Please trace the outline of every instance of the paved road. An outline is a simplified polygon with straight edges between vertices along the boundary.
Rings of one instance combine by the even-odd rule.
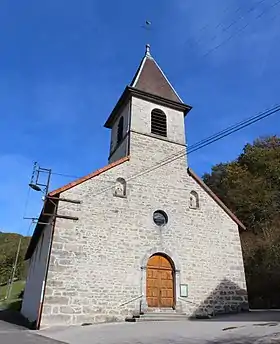
[[[6,322],[0,320],[0,343],[3,344],[17,344],[15,343],[22,344],[61,344],[61,341],[58,341],[50,338],[39,336],[36,332],[32,332],[21,327],[13,324],[10,324]]]
[[[155,322],[103,324],[81,327],[56,328],[41,330],[40,335],[48,336],[55,339],[63,341],[70,344],[153,344],[222,344],[226,343],[233,344],[261,344],[280,343],[280,312],[271,314],[267,313],[263,314],[259,313],[244,315],[228,316],[206,321]]]
[[[222,344],[226,343],[231,344],[280,344],[280,312],[265,313],[255,312],[256,313],[226,316],[205,321],[156,322],[128,323],[101,324],[82,327],[80,326],[61,327],[45,329],[38,331],[29,331],[19,326],[13,325],[0,321],[0,344],[59,344],[63,343],[74,344]]]

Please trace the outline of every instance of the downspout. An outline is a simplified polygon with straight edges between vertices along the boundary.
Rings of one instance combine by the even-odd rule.
[[[56,203],[50,200],[50,201],[54,203],[55,207],[54,207],[52,223],[51,224],[51,232],[50,241],[47,258],[47,262],[46,266],[44,279],[43,281],[41,293],[40,300],[38,315],[36,322],[36,324],[35,329],[38,330],[40,329],[40,325],[42,316],[42,313],[45,295],[46,286],[46,282],[49,268],[51,252],[52,248],[53,239],[54,235],[55,223],[58,205],[59,200],[57,203]]]

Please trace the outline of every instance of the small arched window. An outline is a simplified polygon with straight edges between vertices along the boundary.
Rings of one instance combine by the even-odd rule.
[[[126,182],[124,178],[117,178],[115,187],[114,192],[114,196],[121,197],[126,197]]]
[[[118,124],[117,133],[117,144],[118,144],[122,141],[123,137],[124,121],[123,115],[119,120]]]
[[[199,197],[197,192],[196,191],[192,191],[190,192],[189,207],[192,209],[198,209],[199,207]]]
[[[151,113],[151,133],[165,137],[167,137],[167,122],[165,113],[162,110],[158,109],[154,109]]]

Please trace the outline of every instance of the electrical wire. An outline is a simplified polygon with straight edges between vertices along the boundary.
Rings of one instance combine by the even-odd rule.
[[[241,33],[244,30],[250,25],[250,22],[247,22],[245,25],[238,30],[234,32],[228,37],[219,44],[216,46],[207,51],[202,57],[203,58],[207,56],[228,42],[237,35]],[[280,3],[280,0],[279,0],[267,8],[262,11],[258,16],[254,18],[255,20],[259,19],[262,15],[270,9],[276,6]]]
[[[240,19],[244,19],[245,18],[244,15],[242,15],[237,18],[237,19],[230,23],[227,27],[222,30],[222,32],[225,32],[240,20]],[[258,1],[255,5],[250,8],[249,9],[246,13],[247,14],[251,12],[256,9],[259,5],[265,2],[267,0],[262,0]],[[215,38],[218,36],[213,37]]]
[[[26,234],[27,238],[31,233],[31,229],[33,224],[33,222],[31,221],[27,230]]]
[[[201,140],[194,144],[188,147],[189,150],[194,148],[199,145],[206,142],[227,132],[235,128],[245,124],[260,117],[261,117],[269,112],[273,111],[279,108],[280,106],[280,104],[276,104],[272,107],[268,108],[267,107],[264,111],[260,112],[256,115],[250,117],[234,124],[234,125],[227,127],[227,128],[220,131],[215,134],[212,135],[205,139]]]
[[[61,176],[69,178],[74,178],[76,179],[81,178],[79,176],[66,174],[61,173],[51,172],[51,175],[54,175]],[[40,171],[40,173],[50,173],[47,171]]]
[[[199,149],[203,148],[209,144],[211,144],[221,139],[249,126],[257,122],[274,114],[275,113],[280,111],[280,106],[278,106],[270,111],[258,116],[250,121],[243,121],[245,122],[241,125],[236,126],[236,128],[233,128],[231,131],[225,132],[221,135],[220,136],[213,139],[208,143],[207,142],[198,147],[194,148],[187,152],[190,154],[198,150]]]
[[[231,131],[226,132],[222,135],[218,137],[216,137],[211,140],[206,139],[204,144],[200,145],[193,149],[188,149],[180,154],[179,154],[163,163],[157,166],[156,166],[148,171],[146,172],[148,173],[155,170],[156,169],[174,161],[182,157],[187,154],[188,155],[215,142],[221,139],[250,125],[277,112],[280,111],[280,105],[278,108],[267,114],[262,117],[258,118],[253,121],[237,128]],[[146,173],[141,173],[143,174],[137,175],[137,177],[144,174]],[[133,179],[134,177],[133,178],[129,178],[129,180]]]
[[[250,21],[243,26],[234,32],[220,43],[207,51],[207,52],[202,55],[201,58],[203,58],[209,55],[213,52],[215,51],[228,42],[236,36],[238,35],[250,25]],[[258,16],[254,18],[256,20],[263,16],[267,11],[276,6],[280,3],[280,0],[278,0],[262,11]],[[227,27],[222,30],[222,32],[226,32],[230,27],[239,21],[239,20],[244,18],[243,14],[239,17],[233,22],[228,25]],[[249,13],[251,12],[259,5],[265,1],[266,0],[260,0],[245,13]],[[211,43],[217,36],[217,34],[212,37],[212,39],[207,43]],[[198,44],[199,43],[201,39],[195,42]],[[279,13],[273,17],[273,21],[275,18]],[[159,87],[163,87],[163,84],[158,86]],[[239,12],[237,11],[241,8],[237,8],[236,12]],[[179,74],[182,74],[181,70]]]
[[[276,113],[280,111],[280,104],[271,109],[263,112],[257,115],[253,116],[246,120],[244,120],[221,131],[203,140],[202,140],[186,149],[180,154],[173,154],[173,159],[171,155],[171,157],[164,159],[162,163],[158,163],[150,168],[144,170],[132,176],[127,178],[126,181],[130,181],[151,172],[172,162],[186,155],[188,155],[213,143],[240,130],[253,124]],[[114,184],[92,195],[92,197],[95,197],[103,193],[112,189],[116,185]],[[27,233],[27,237],[31,229],[33,223],[31,222]]]
[[[245,18],[242,16],[241,16],[237,19],[230,23],[230,25],[223,29],[222,28],[222,32],[224,32],[233,25],[241,18]],[[211,25],[209,23],[205,25],[198,31],[198,33],[204,30]],[[233,14],[235,14],[241,11],[242,7],[240,5],[234,12]],[[220,21],[215,27],[214,29],[218,29],[223,23],[223,21]],[[204,39],[201,37],[193,43],[195,43],[197,45]],[[227,12],[231,6],[229,6],[223,11],[222,15]],[[261,0],[256,4],[255,4],[254,8],[259,4],[265,1],[266,0]],[[215,34],[210,41],[211,43],[217,36],[217,34]],[[192,39],[190,37],[185,43],[185,44]],[[246,14],[250,12],[250,9],[249,11],[244,14]]]
[[[280,104],[278,104],[270,108],[268,108],[262,112],[261,112],[256,115],[250,117],[237,123],[206,138],[192,145],[187,148],[187,154],[190,154],[192,150],[198,148],[198,150],[201,145],[204,145],[211,141],[211,140],[215,140],[220,137],[234,130],[238,127],[242,126],[246,126],[252,122],[262,118],[271,112],[276,110],[280,111]],[[160,164],[170,160],[178,156],[181,157],[181,156],[186,154],[186,150],[185,148],[183,149],[169,157],[158,163]]]
[[[60,176],[71,178],[80,178],[80,177],[73,175],[64,174],[60,173],[52,172],[51,175],[55,175]]]
[[[213,143],[240,130],[261,120],[274,114],[275,113],[280,111],[280,104],[269,111],[265,111],[258,115],[251,117],[250,120],[245,120],[238,123],[244,123],[241,125],[230,126],[231,130],[226,129],[220,132],[224,134],[218,135],[211,135],[212,139],[207,138],[207,139],[203,140],[201,146],[196,144],[192,146],[194,147],[189,149],[184,149],[184,151],[179,154],[178,153],[174,154],[168,158],[163,160],[163,162],[158,163],[150,168],[144,170],[132,176],[127,178],[126,181],[130,181],[153,171],[186,155],[192,153]],[[106,188],[95,194],[91,196],[93,197],[99,195],[111,189],[114,186],[109,186],[111,187]]]
[[[271,108],[268,108],[262,112],[260,112],[256,115],[250,117],[226,128],[206,138],[201,140],[196,143],[173,154],[168,157],[163,159],[153,166],[140,172],[136,175],[129,177],[128,180],[131,180],[139,176],[150,172],[159,167],[163,166],[167,163],[171,162],[184,156],[184,155],[188,155],[213,143],[225,137],[259,121],[267,117],[268,117],[277,112],[280,111],[280,104],[277,104]],[[68,177],[79,178],[79,177],[66,174],[52,172],[52,174]],[[110,189],[113,186],[109,186],[106,190]]]
[[[30,187],[28,187],[27,195],[26,198],[23,211],[23,219],[26,215],[27,207],[29,202],[30,192]]]

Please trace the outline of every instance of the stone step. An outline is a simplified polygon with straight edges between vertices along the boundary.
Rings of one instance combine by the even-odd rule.
[[[148,313],[158,313],[156,314],[161,313],[176,313],[176,310],[172,308],[154,308],[150,307],[147,309],[145,314]]]
[[[155,321],[179,321],[186,320],[188,319],[187,315],[182,313],[178,313],[174,310],[167,312],[149,312],[139,315],[135,315],[132,317],[126,319],[126,321],[131,322],[136,322]]]
[[[162,317],[163,316],[153,317],[143,317],[137,318],[136,317],[135,322],[144,322],[155,321],[153,322],[162,321],[181,321],[189,319],[184,315],[181,316],[177,316],[177,317],[172,316],[168,316]]]
[[[172,317],[185,316],[185,314],[181,313],[177,313],[174,311],[175,312],[171,312],[155,313],[157,312],[152,313],[148,312],[141,315],[139,316],[142,317],[152,317],[150,318],[159,317]]]

